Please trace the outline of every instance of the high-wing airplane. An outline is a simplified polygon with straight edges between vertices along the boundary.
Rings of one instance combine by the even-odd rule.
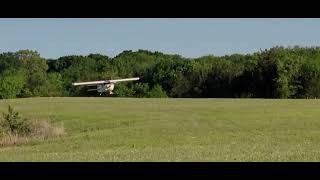
[[[128,78],[122,79],[110,80],[94,81],[82,82],[78,82],[72,83],[72,85],[77,86],[83,85],[86,86],[97,86],[97,88],[95,89],[89,89],[88,91],[96,91],[100,92],[100,96],[103,92],[109,92],[109,94],[115,94],[111,91],[113,91],[114,87],[115,84],[119,82],[130,81],[135,81],[141,79],[138,77],[134,77],[136,78]]]

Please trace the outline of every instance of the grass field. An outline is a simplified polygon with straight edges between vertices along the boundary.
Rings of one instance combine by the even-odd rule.
[[[48,120],[54,123],[63,124],[66,132],[65,136],[44,140],[31,140],[25,144],[0,148],[0,161],[320,161],[320,100],[276,100],[254,99],[147,99],[113,98],[29,98],[25,99],[0,100],[0,112],[6,112],[9,103],[25,117]]]

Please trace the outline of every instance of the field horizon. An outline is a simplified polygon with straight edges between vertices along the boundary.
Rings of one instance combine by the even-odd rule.
[[[229,98],[122,98],[100,97],[38,97],[34,98],[6,99],[0,100],[0,113],[5,112],[9,104],[24,117],[40,120],[46,120],[54,124],[59,124],[64,126],[66,134],[61,137],[51,138],[45,140],[33,139],[24,144],[13,146],[0,147],[0,161],[136,161],[159,161],[163,162],[182,161],[275,161],[320,161],[320,133],[319,129],[320,125],[319,116],[320,101],[316,99],[273,99],[241,98],[237,99]]]

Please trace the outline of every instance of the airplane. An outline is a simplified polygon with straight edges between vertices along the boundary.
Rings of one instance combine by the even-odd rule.
[[[109,80],[95,81],[79,82],[75,82],[71,84],[74,86],[82,86],[80,85],[89,86],[97,86],[97,88],[95,89],[90,89],[87,91],[95,91],[100,92],[100,95],[105,92],[109,92],[109,94],[115,94],[111,91],[113,91],[115,84],[119,82],[130,81],[135,81],[141,79],[138,77],[134,77],[136,78],[127,78],[123,79]]]

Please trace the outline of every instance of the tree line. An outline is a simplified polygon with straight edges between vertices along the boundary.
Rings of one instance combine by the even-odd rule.
[[[142,77],[140,81],[120,83],[116,85],[114,90],[116,94],[112,96],[127,97],[163,97],[186,98],[318,98],[320,94],[320,47],[285,47],[277,46],[249,54],[236,54],[221,56],[208,55],[197,58],[186,58],[179,55],[166,54],[159,52],[153,52],[144,50],[132,51],[125,51],[112,58],[106,55],[98,54],[64,56],[57,59],[44,59],[38,52],[30,50],[22,50],[15,52],[5,52],[0,54],[0,99],[31,97],[80,96],[100,96],[96,91],[87,91],[88,87],[73,87],[71,82],[134,77]],[[107,94],[101,96],[111,96]]]

